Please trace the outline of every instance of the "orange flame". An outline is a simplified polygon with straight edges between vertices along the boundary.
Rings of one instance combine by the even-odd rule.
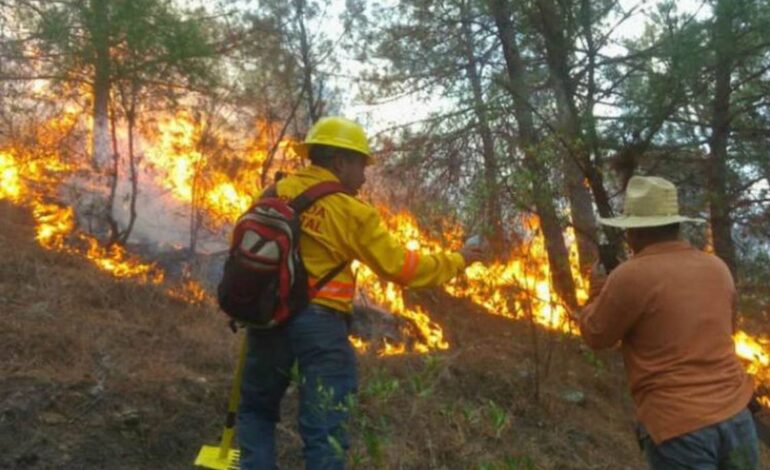
[[[200,283],[192,279],[188,279],[179,285],[166,290],[166,293],[170,296],[181,301],[194,305],[200,305],[208,301],[210,298],[206,291]]]
[[[767,338],[761,337],[753,337],[742,331],[738,331],[734,336],[736,354],[748,362],[747,371],[751,374],[756,376],[761,375],[763,379],[770,378],[770,370],[767,369],[770,365],[770,354],[767,353],[770,343]]]
[[[214,135],[202,122],[196,122],[189,113],[181,112],[175,116],[162,119],[158,122],[153,144],[145,152],[147,163],[157,171],[156,180],[161,186],[169,190],[176,200],[189,204],[193,202],[221,226],[237,219],[251,204],[255,195],[261,191],[261,176],[270,144],[265,135],[273,132],[269,125],[260,123],[256,141],[246,146],[245,151],[235,153],[226,142],[237,141],[235,136]],[[283,139],[278,145],[274,167],[284,169],[295,168],[298,157],[294,152],[291,139]]]
[[[77,230],[73,208],[43,201],[55,193],[57,186],[74,171],[74,167],[65,163],[56,154],[46,155],[36,155],[34,160],[26,159],[13,149],[0,152],[3,182],[11,182],[0,191],[0,198],[23,203],[31,208],[36,224],[36,239],[41,246],[49,250],[60,251],[84,256],[100,269],[118,278],[129,278],[148,283],[160,283],[163,279],[163,273],[153,264],[144,263],[118,246],[104,247],[93,237]]]
[[[21,183],[19,177],[19,172],[15,160],[12,155],[2,151],[0,154],[0,199],[8,199],[15,203],[21,195]]]

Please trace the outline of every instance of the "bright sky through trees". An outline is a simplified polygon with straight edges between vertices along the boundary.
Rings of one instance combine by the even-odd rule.
[[[365,70],[380,67],[376,59],[371,59],[365,64],[352,57],[348,51],[341,48],[335,52],[340,69],[334,70],[321,64],[320,70],[341,93],[341,113],[364,124],[371,132],[376,133],[425,119],[431,111],[443,108],[451,108],[453,104],[436,95],[424,96],[408,95],[386,99],[373,103],[368,103],[360,98],[357,80]],[[624,40],[638,38],[644,31],[649,13],[655,10],[660,1],[618,0],[622,10],[631,14],[624,21],[618,16],[612,35],[614,44],[603,51],[606,55],[622,54],[625,50],[619,43]],[[330,0],[328,8],[324,14],[323,31],[332,38],[338,38],[345,34],[340,19],[346,8],[346,0]],[[219,3],[213,4],[203,0],[176,0],[183,5],[228,11],[259,8],[259,1],[243,0],[225,2],[225,9]],[[691,14],[698,18],[707,17],[710,13],[710,6],[703,0],[681,0],[676,3],[678,11]],[[378,5],[396,10],[398,6],[398,0],[377,1]],[[607,108],[600,111],[607,114],[613,113],[613,109]]]

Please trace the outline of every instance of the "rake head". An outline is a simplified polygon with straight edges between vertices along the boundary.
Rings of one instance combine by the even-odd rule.
[[[220,450],[221,450],[219,446],[203,446],[200,451],[195,461],[196,466],[217,470],[239,470],[239,449],[229,449],[226,456],[222,456]]]

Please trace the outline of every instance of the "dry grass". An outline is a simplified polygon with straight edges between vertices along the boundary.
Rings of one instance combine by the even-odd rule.
[[[166,296],[161,287],[139,285],[109,278],[86,261],[69,255],[45,251],[30,243],[33,236],[30,227],[19,213],[20,221],[8,216],[12,209],[5,207],[3,220],[9,221],[0,236],[0,254],[7,262],[0,265],[0,300],[5,314],[1,342],[4,356],[13,358],[0,364],[2,375],[21,374],[67,383],[93,377],[117,382],[138,380],[147,381],[176,379],[209,373],[214,363],[218,367],[230,361],[233,336],[226,330],[222,316],[211,308],[192,307]]]

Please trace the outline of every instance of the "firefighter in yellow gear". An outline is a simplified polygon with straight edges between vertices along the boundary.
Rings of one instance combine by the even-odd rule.
[[[299,427],[304,444],[305,469],[343,469],[348,439],[345,427],[348,416],[347,406],[357,387],[356,356],[348,338],[348,321],[355,292],[355,279],[349,261],[361,261],[383,278],[410,287],[423,287],[440,285],[456,276],[470,263],[481,260],[484,254],[478,246],[466,246],[457,252],[422,254],[408,250],[397,242],[386,229],[376,209],[354,196],[365,182],[365,168],[374,162],[364,130],[358,123],[339,117],[327,117],[319,120],[308,133],[299,151],[311,164],[278,182],[274,189],[279,197],[292,199],[313,185],[323,182],[339,182],[351,192],[332,194],[317,201],[301,215],[300,251],[311,284],[347,261],[347,267],[325,284],[311,301],[310,306],[297,314],[284,326],[267,331],[252,329],[248,330],[248,350],[241,392],[238,429],[241,469],[275,469],[275,426],[280,417],[280,402],[289,383],[290,371],[295,361],[298,365],[300,402]]]

